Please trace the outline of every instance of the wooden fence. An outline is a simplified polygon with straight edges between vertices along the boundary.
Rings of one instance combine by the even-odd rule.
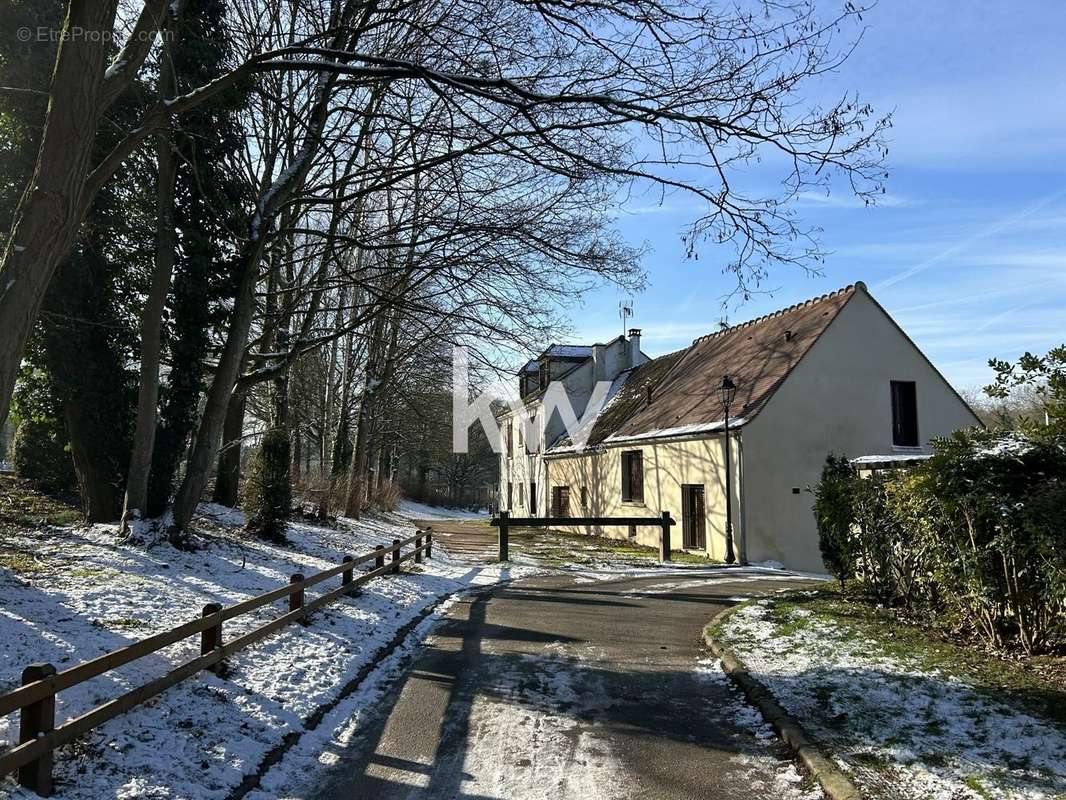
[[[52,772],[54,750],[206,668],[218,672],[224,659],[350,593],[377,576],[400,573],[400,563],[412,559],[417,563],[432,556],[432,531],[428,529],[404,540],[394,539],[391,546],[378,545],[374,551],[358,557],[345,556],[342,563],[307,577],[299,573],[291,575],[289,584],[227,607],[212,602],[204,606],[201,617],[57,673],[53,664],[34,663],[23,670],[21,687],[0,696],[0,717],[20,710],[19,743],[0,754],[0,777],[18,769],[19,783],[43,796],[50,796],[53,787]],[[200,656],[184,663],[159,678],[119,696],[55,727],[55,694],[195,635],[200,634]],[[227,642],[223,640],[223,623],[286,597],[288,601],[288,612]],[[305,590],[339,574],[341,585],[307,601]],[[354,577],[356,566],[374,560],[374,567]],[[411,551],[403,555],[402,549],[413,544]]]
[[[497,517],[492,518],[490,525],[498,528],[499,561],[509,561],[509,527],[540,527],[544,528],[591,525],[611,525],[652,526],[660,528],[659,557],[661,562],[671,561],[671,551],[670,528],[676,524],[669,511],[663,511],[660,517],[576,517],[512,518],[509,511],[500,511]]]

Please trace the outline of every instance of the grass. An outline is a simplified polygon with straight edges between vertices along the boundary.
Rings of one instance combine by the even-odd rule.
[[[626,540],[581,534],[573,534],[551,529],[527,527],[509,527],[509,545],[511,557],[524,557],[549,567],[594,567],[606,564],[619,566],[652,567],[659,565],[657,549]],[[448,521],[449,528],[485,536],[495,543],[498,535],[497,528],[491,526],[486,519]],[[721,562],[697,553],[685,551],[671,551],[672,564],[713,565]]]
[[[848,637],[873,642],[884,655],[913,665],[925,671],[934,671],[962,679],[983,694],[1018,705],[1036,716],[1054,720],[1061,725],[1066,725],[1066,658],[1059,656],[1012,658],[990,653],[974,644],[949,640],[932,628],[910,619],[893,615],[863,600],[828,589],[784,595],[774,599],[768,607],[781,635],[786,635],[810,624],[812,617],[797,617],[794,612],[803,609],[820,618],[831,622]]]
[[[47,563],[40,558],[40,553],[34,552],[23,545],[15,546],[12,534],[17,531],[23,534],[28,530],[38,530],[45,527],[72,525],[84,519],[81,511],[72,505],[38,491],[28,482],[7,474],[0,474],[0,568],[15,574],[30,574],[54,571],[56,565],[54,561]]]
[[[606,563],[629,566],[654,566],[660,563],[657,549],[626,540],[614,539],[592,535],[567,533],[551,529],[529,528],[512,528],[509,532],[510,547],[513,554],[527,556],[549,566],[583,566],[592,567]],[[705,556],[685,551],[673,551],[671,555],[673,563],[707,565],[720,563]]]
[[[7,474],[0,474],[0,534],[8,527],[17,527],[22,529],[44,525],[55,526],[67,526],[83,520],[83,514],[76,506],[42,493],[33,488],[32,483]]]

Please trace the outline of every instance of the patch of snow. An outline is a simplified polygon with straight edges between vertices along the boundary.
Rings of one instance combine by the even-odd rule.
[[[106,67],[104,76],[105,80],[113,79],[114,77],[126,67],[127,62],[124,58],[119,60]]]
[[[640,441],[644,440],[688,436],[721,431],[725,429],[725,420],[708,423],[699,423],[668,428],[657,429],[634,434],[625,435],[613,434],[604,440],[605,445]],[[734,417],[729,420],[730,429],[739,428],[746,424],[747,420],[742,417]]]
[[[464,590],[532,573],[521,567],[497,564],[471,565],[435,547],[434,557],[413,571],[374,580],[361,588],[361,595],[344,599],[312,614],[306,625],[293,625],[230,658],[224,677],[202,672],[80,738],[76,747],[57,750],[56,775],[59,795],[68,800],[93,800],[104,797],[181,797],[190,800],[219,800],[257,769],[263,757],[289,734],[304,732],[304,721],[338,694],[397,632],[435,602]],[[310,574],[414,532],[411,523],[399,517],[383,515],[329,527],[290,522],[287,545],[263,542],[243,532],[243,514],[210,503],[200,508],[196,525],[201,531],[195,551],[177,550],[164,542],[148,550],[118,541],[117,525],[5,530],[5,544],[36,554],[38,567],[19,574],[0,568],[0,638],[5,644],[0,660],[0,693],[19,686],[21,670],[30,662],[49,661],[62,670],[197,617],[207,602],[232,604],[286,584],[294,572]],[[199,641],[195,636],[58,694],[56,717],[60,723],[164,673],[199,653]],[[285,612],[285,602],[225,622],[223,639],[231,639]],[[0,782],[0,797],[35,800],[9,777]],[[17,739],[18,715],[0,718],[0,741]],[[309,599],[337,586],[337,578],[309,589]]]
[[[865,795],[918,800],[978,800],[994,796],[1000,800],[1050,800],[1066,793],[1066,732],[965,683],[957,677],[921,667],[915,660],[881,652],[877,643],[810,614],[792,613],[787,620],[795,623],[784,633],[769,613],[770,600],[761,600],[736,612],[727,622],[722,632],[755,677],[833,753],[838,763],[856,780]]]
[[[893,454],[871,455],[862,456],[850,459],[851,463],[857,465],[886,462],[905,462],[926,460],[930,458],[930,454],[918,453],[897,453]]]
[[[1033,442],[1023,434],[1011,431],[1003,434],[993,443],[976,451],[977,457],[1003,457],[1007,456],[1018,457],[1033,451]]]
[[[749,562],[750,566],[776,570],[780,570],[784,569],[783,563],[775,560],[763,560],[765,561]]]
[[[432,506],[404,499],[399,502],[396,512],[398,516],[410,519],[427,519],[450,520],[475,519],[487,519],[489,515],[484,511],[469,511]]]

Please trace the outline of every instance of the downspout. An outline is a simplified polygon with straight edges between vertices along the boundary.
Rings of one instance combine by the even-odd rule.
[[[744,486],[743,428],[739,428],[736,435],[737,473],[737,485],[739,514],[738,561],[741,565],[747,565],[746,536],[746,508]]]
[[[548,505],[549,501],[550,493],[548,486],[549,474],[549,461],[543,457],[543,454],[538,455],[543,466],[543,470],[544,484],[543,482],[544,499],[543,516],[547,518],[551,515],[551,510]]]

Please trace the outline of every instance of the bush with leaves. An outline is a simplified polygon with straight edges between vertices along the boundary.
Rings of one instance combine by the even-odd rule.
[[[285,540],[286,521],[292,510],[292,484],[290,479],[291,447],[289,437],[284,431],[275,429],[265,432],[260,447],[253,458],[250,473],[245,484],[244,508],[249,519],[248,528],[259,536],[271,541],[281,542]]]
[[[855,520],[855,495],[859,479],[855,469],[846,457],[829,453],[823,469],[820,483],[811,490],[815,497],[814,511],[819,534],[819,545],[823,562],[826,568],[840,583],[842,590],[846,581],[855,576],[856,549],[852,530]]]
[[[852,495],[853,520],[852,547],[856,574],[865,590],[883,603],[909,600],[910,564],[902,527],[889,509],[889,488],[892,480],[881,471],[856,479]]]
[[[15,398],[15,432],[12,449],[13,468],[18,476],[32,482],[37,489],[47,494],[60,497],[72,497],[77,495],[78,485],[61,408],[49,375],[42,370],[25,365],[21,375]]]
[[[932,547],[931,576],[939,599],[963,620],[971,620],[988,643],[998,648],[1016,645],[1028,654],[1047,650],[1062,637],[1066,605],[1066,548],[1063,543],[1066,515],[1066,437],[1050,431],[1042,435],[971,430],[935,442],[934,456],[919,469],[920,478],[912,487],[916,501],[933,515],[931,527],[909,531]]]
[[[995,649],[1018,649],[1030,655],[1066,646],[1066,436],[1052,428],[1008,432],[973,429],[934,441],[934,455],[912,471],[859,478],[846,459],[830,455],[815,493],[815,510],[825,566],[842,582],[854,577],[859,588],[879,601],[921,608],[958,629],[971,628]]]

